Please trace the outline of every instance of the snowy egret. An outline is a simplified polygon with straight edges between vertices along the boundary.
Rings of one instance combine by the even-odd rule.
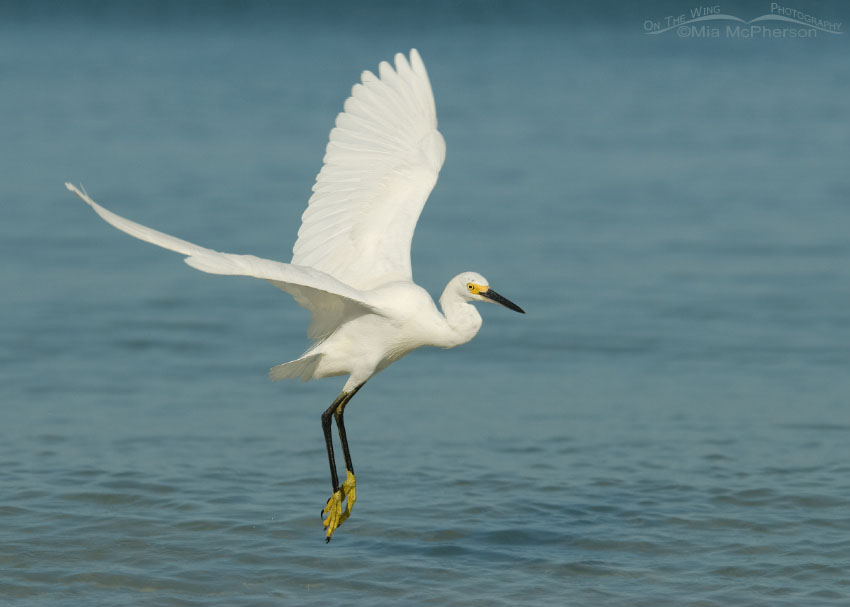
[[[427,71],[416,49],[411,49],[409,59],[400,53],[395,55],[395,70],[388,62],[380,62],[378,76],[365,70],[361,83],[355,84],[330,134],[323,165],[303,216],[290,264],[244,255],[221,253],[148,228],[110,212],[70,183],[64,184],[111,225],[139,239],[187,256],[184,262],[199,270],[214,274],[250,276],[265,280],[286,292],[312,314],[307,334],[314,343],[297,359],[271,368],[271,379],[308,379],[349,375],[340,394],[321,416],[333,491],[322,513],[327,542],[350,514],[356,498],[356,483],[344,425],[344,408],[369,378],[422,345],[450,348],[469,342],[478,332],[483,320],[471,302],[495,302],[523,314],[520,307],[495,292],[482,275],[466,271],[451,279],[440,297],[442,314],[426,291],[412,281],[410,248],[416,222],[442,168],[446,145],[437,128],[436,110]],[[331,428],[332,418],[336,423],[346,468],[346,479],[341,485],[337,474]]]

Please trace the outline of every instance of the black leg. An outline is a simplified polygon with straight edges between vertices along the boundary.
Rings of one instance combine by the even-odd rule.
[[[339,488],[339,484],[334,453],[333,442],[331,427],[332,419],[338,406],[344,401],[347,395],[342,393],[321,416],[323,431],[326,443],[326,448],[328,456],[333,492],[336,492]]]
[[[353,505],[356,499],[356,483],[344,425],[344,410],[347,404],[363,385],[363,383],[349,392],[342,392],[328,409],[322,415],[322,422],[329,462],[333,492],[322,512],[323,524],[326,529],[326,542],[329,542],[333,533],[349,516]],[[336,420],[345,461],[346,469],[346,478],[344,484],[340,487],[336,466],[331,429],[332,418]],[[343,502],[346,508],[343,511]]]
[[[344,410],[348,403],[364,384],[361,384],[349,392],[346,396],[338,405],[334,414],[342,448],[347,471],[354,472],[347,439],[344,423]]]

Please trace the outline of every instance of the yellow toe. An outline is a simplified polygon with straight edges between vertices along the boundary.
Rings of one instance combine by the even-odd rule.
[[[341,488],[334,492],[322,512],[323,520],[323,525],[326,529],[326,542],[330,541],[332,535],[339,526],[349,517],[354,504],[356,500],[356,480],[354,474],[349,470],[347,473],[347,477]],[[343,510],[343,502],[345,502],[345,509]]]
[[[346,507],[345,512],[342,516],[340,524],[349,517],[354,504],[356,500],[356,481],[354,473],[348,469],[346,480],[343,485],[342,490],[344,494],[346,502]]]
[[[343,491],[340,489],[333,493],[322,512],[323,516],[327,515],[323,521],[323,525],[326,529],[326,541],[330,541],[332,535],[342,522],[342,502],[344,498]]]

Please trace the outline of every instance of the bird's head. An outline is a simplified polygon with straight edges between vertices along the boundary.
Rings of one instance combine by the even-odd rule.
[[[506,298],[497,293],[491,289],[487,280],[480,274],[473,272],[465,272],[455,277],[452,281],[456,291],[461,298],[467,301],[482,301],[486,302],[497,303],[514,311],[525,314],[524,310]]]

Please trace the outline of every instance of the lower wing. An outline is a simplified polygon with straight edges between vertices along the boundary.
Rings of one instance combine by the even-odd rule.
[[[276,286],[293,295],[298,303],[313,313],[315,326],[318,316],[324,316],[327,308],[339,308],[341,304],[347,309],[355,313],[380,313],[369,301],[368,294],[344,284],[326,273],[312,268],[269,260],[250,255],[227,254],[206,248],[152,229],[129,220],[109,211],[92,200],[84,190],[80,190],[70,183],[65,183],[67,188],[90,206],[103,219],[116,228],[136,238],[187,256],[185,262],[196,269],[213,274],[249,276],[270,281]],[[311,326],[310,337],[319,338],[326,331]]]

